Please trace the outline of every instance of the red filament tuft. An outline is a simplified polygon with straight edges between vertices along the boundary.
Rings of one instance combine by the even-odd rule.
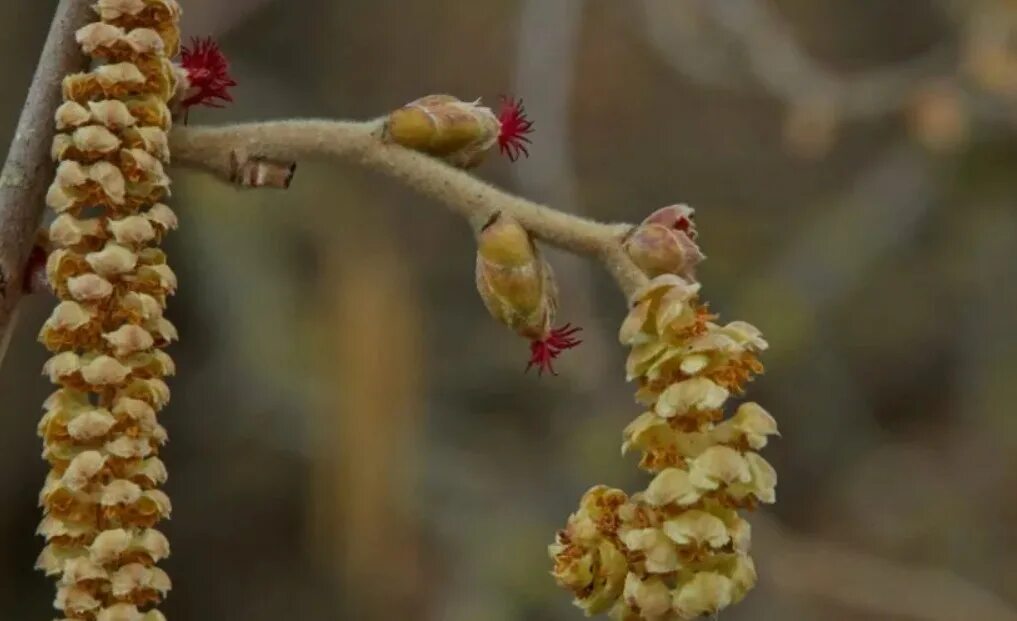
[[[500,123],[500,131],[497,139],[501,153],[508,156],[513,162],[520,157],[520,154],[529,155],[526,145],[531,140],[525,135],[532,131],[533,122],[527,119],[522,99],[517,100],[512,98],[502,97],[502,106],[497,117]]]
[[[183,47],[181,54],[181,65],[187,73],[190,85],[186,98],[181,103],[185,111],[196,105],[221,108],[225,102],[234,101],[228,90],[237,85],[229,74],[229,62],[212,37],[202,39],[192,38],[191,47]]]
[[[553,362],[564,350],[578,346],[582,341],[575,335],[583,329],[579,327],[572,327],[570,323],[553,330],[543,339],[534,339],[530,345],[531,357],[527,366],[527,372],[532,367],[536,366],[538,370],[538,375],[542,375],[545,370],[556,376],[557,374],[553,367]]]
[[[691,214],[689,215],[683,215],[678,218],[674,228],[687,234],[690,239],[696,240],[697,236],[697,232],[693,218]]]

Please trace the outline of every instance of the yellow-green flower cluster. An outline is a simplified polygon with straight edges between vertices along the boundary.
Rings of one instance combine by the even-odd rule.
[[[155,607],[170,589],[170,578],[154,564],[169,555],[169,543],[155,526],[172,511],[168,496],[159,489],[168,476],[158,453],[168,437],[156,417],[171,397],[163,378],[175,374],[174,361],[160,349],[178,338],[176,329],[163,315],[167,299],[176,289],[176,278],[158,244],[166,233],[178,225],[174,212],[161,202],[168,194],[169,179],[163,168],[170,161],[167,136],[172,118],[167,104],[177,89],[177,72],[170,60],[178,51],[180,9],[174,0],[99,0],[93,6],[100,20],[77,31],[77,42],[99,64],[89,72],[67,76],[63,84],[65,101],[56,112],[57,134],[51,151],[59,166],[46,203],[58,214],[48,230],[53,249],[47,260],[47,277],[60,302],[41,330],[40,340],[53,354],[43,371],[59,388],[47,399],[39,430],[51,470],[39,498],[45,514],[38,531],[48,541],[36,565],[59,581],[55,605],[65,619],[96,621],[165,621]]]
[[[757,581],[750,553],[750,526],[737,511],[775,500],[776,471],[757,453],[777,431],[775,420],[758,404],[743,401],[729,417],[724,413],[729,398],[742,395],[745,383],[762,370],[755,354],[767,347],[758,330],[743,321],[719,325],[698,298],[699,285],[672,274],[659,275],[633,296],[631,309],[620,330],[620,341],[632,348],[626,366],[629,380],[638,380],[637,401],[647,409],[624,430],[623,452],[639,451],[641,468],[655,475],[645,491],[632,495],[600,486],[591,489],[550,548],[557,582],[574,593],[576,604],[589,615],[606,612],[619,621],[652,620],[685,620],[715,613],[742,599]]]

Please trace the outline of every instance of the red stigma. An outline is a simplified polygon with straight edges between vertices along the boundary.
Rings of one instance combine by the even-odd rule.
[[[690,239],[696,240],[697,236],[697,231],[691,215],[687,216],[684,215],[679,217],[673,228],[676,229],[687,234]]]
[[[498,118],[501,127],[497,140],[501,153],[508,156],[513,163],[522,154],[528,156],[528,150],[525,143],[530,143],[530,139],[525,135],[532,131],[533,122],[527,119],[522,99],[516,100],[505,96],[501,97],[502,105]]]
[[[553,367],[553,362],[564,350],[578,346],[582,341],[574,336],[583,329],[579,327],[572,327],[570,323],[553,330],[543,339],[534,339],[530,345],[531,357],[527,366],[527,372],[532,367],[536,366],[538,370],[538,375],[542,375],[545,370],[553,375],[557,375]]]
[[[213,39],[209,37],[204,39],[192,38],[191,47],[183,47],[181,54],[181,65],[187,73],[190,86],[187,97],[180,103],[185,111],[196,105],[221,108],[225,102],[232,102],[233,98],[227,90],[237,85],[229,74],[229,62]]]

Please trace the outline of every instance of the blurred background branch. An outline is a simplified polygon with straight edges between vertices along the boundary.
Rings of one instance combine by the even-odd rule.
[[[754,528],[763,549],[770,550],[774,560],[767,580],[777,588],[794,596],[831,600],[846,609],[860,611],[881,619],[902,618],[918,621],[955,621],[959,619],[974,618],[989,621],[1015,621],[1017,614],[1004,600],[948,570],[912,564],[894,562],[831,542],[789,533],[770,520],[764,518],[756,521]]]

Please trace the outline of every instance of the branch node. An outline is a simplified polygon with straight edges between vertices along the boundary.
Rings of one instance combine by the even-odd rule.
[[[240,149],[233,149],[230,154],[230,173],[229,178],[232,183],[245,187],[254,188],[270,188],[289,189],[297,167],[296,162],[277,160],[256,156],[248,156]]]

